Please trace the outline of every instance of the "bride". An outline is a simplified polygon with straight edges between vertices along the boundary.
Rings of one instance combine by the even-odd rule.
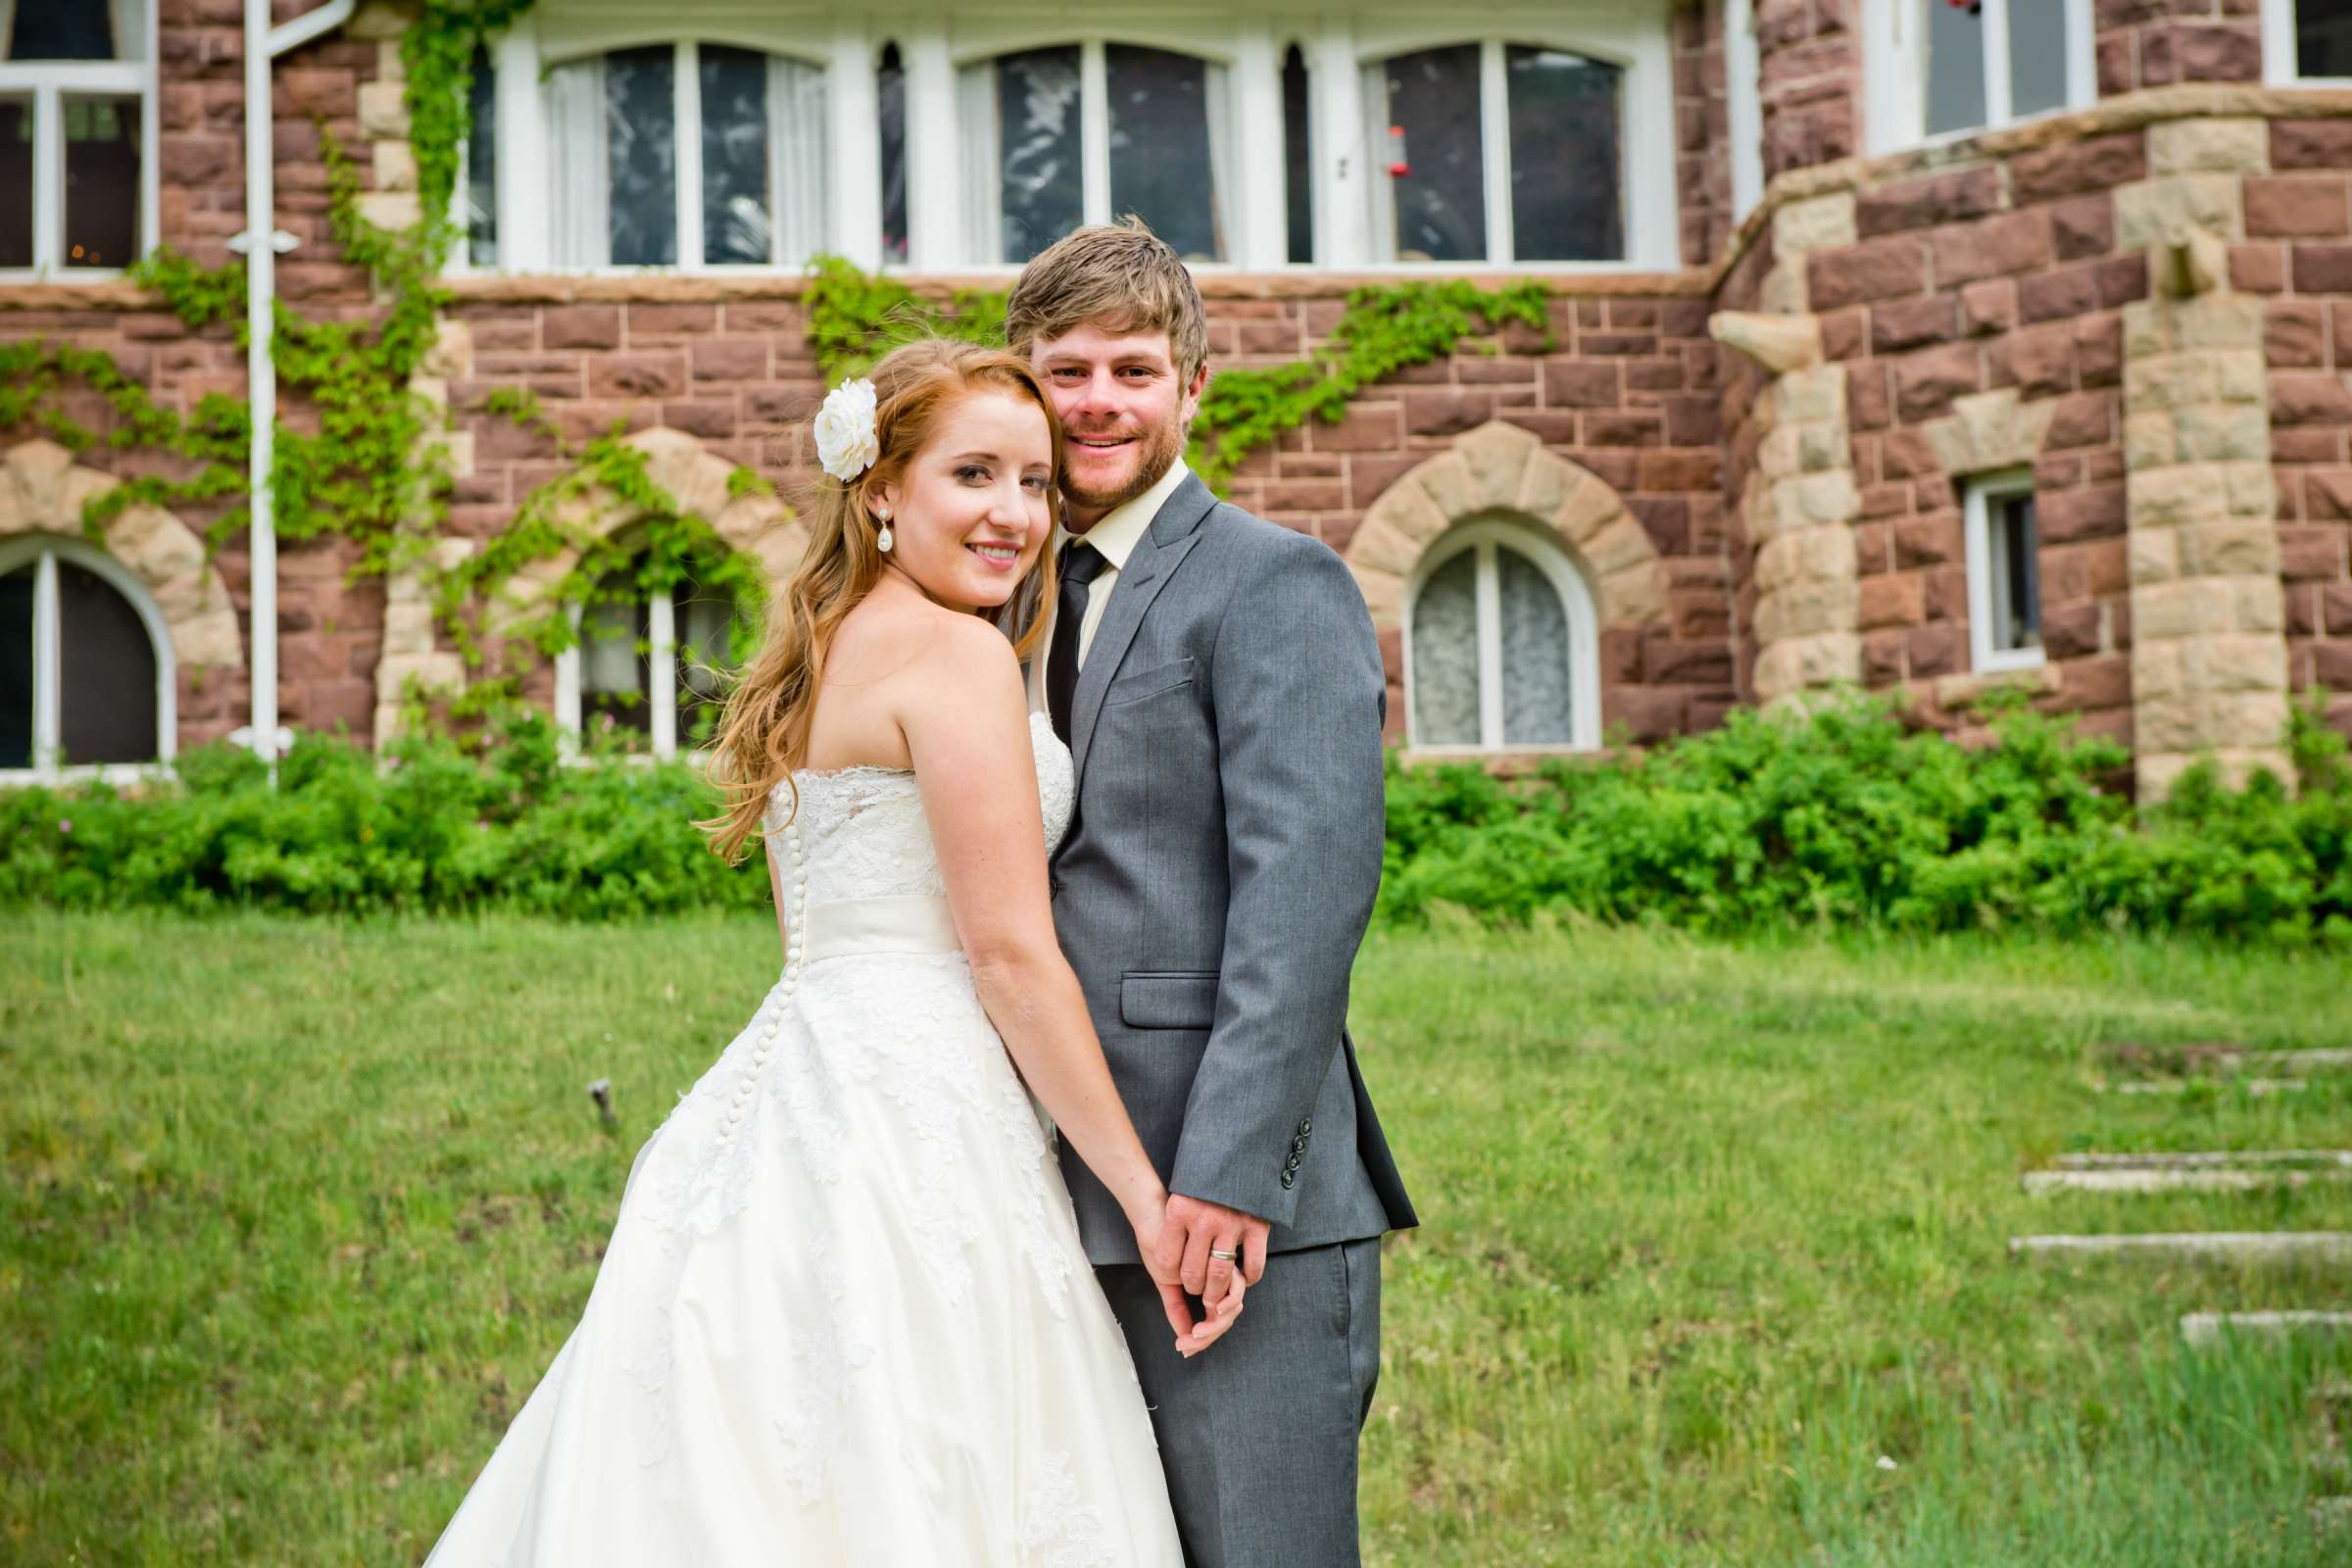
[[[1050,917],[1047,859],[1072,809],[1071,759],[1044,720],[1029,721],[1019,668],[1021,607],[1051,602],[1045,547],[1057,517],[1058,431],[1028,367],[996,350],[933,341],[904,347],[830,396],[817,427],[828,482],[810,512],[808,552],[774,603],[766,644],[731,697],[714,755],[729,808],[709,827],[725,854],[763,835],[786,961],[753,1019],[640,1151],[586,1311],[428,1558],[430,1567],[813,1564],[1176,1568],[1182,1559],[1147,1411],[1124,1340],[1086,1262],[1042,1111],[1120,1200],[1150,1259],[1167,1196],[1129,1123]],[[1160,1287],[1179,1352],[1199,1354],[1234,1322],[1242,1292],[1198,1324],[1173,1278]]]

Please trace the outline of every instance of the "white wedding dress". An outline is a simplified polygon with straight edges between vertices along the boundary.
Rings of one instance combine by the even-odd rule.
[[[792,943],[782,974],[751,1021],[636,1156],[612,1240],[581,1320],[497,1448],[429,1559],[430,1568],[610,1568],[855,1565],[858,1568],[1179,1568],[1180,1551],[1149,1418],[1126,1344],[1087,1265],[1046,1127],[983,1010],[948,915],[940,868],[911,772],[865,767],[798,775],[798,817],[770,834]],[[1070,756],[1041,717],[1031,726],[1050,847],[1066,830],[1073,795]]]

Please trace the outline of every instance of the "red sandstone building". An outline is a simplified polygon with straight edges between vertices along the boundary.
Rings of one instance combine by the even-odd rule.
[[[528,388],[570,443],[623,422],[667,493],[772,569],[795,550],[789,508],[728,482],[747,466],[793,494],[822,384],[808,339],[803,263],[829,252],[930,288],[1008,279],[1021,259],[1073,223],[1136,210],[1198,264],[1216,367],[1281,365],[1324,342],[1355,285],[1436,276],[1547,284],[1551,334],[1516,325],[1362,392],[1342,421],[1294,432],[1242,466],[1233,499],[1326,541],[1354,567],[1389,652],[1396,738],[1418,754],[1535,754],[1707,728],[1732,707],[1848,684],[1904,691],[1931,721],[1964,729],[1984,687],[2004,681],[2132,746],[2152,788],[2198,754],[2275,764],[2289,692],[2352,679],[2352,0],[1508,0],[1458,20],[1425,7],[1126,7],[1084,15],[998,3],[541,0],[482,54],[439,342],[416,385],[447,407],[454,488],[435,562],[478,552],[567,461],[555,438],[490,412],[497,388]],[[193,332],[117,269],[160,243],[216,266],[249,228],[248,111],[266,82],[276,292],[308,316],[365,317],[376,305],[329,234],[321,126],[360,162],[366,216],[392,229],[415,222],[417,172],[399,42],[411,10],[278,0],[254,27],[242,0],[0,0],[0,340],[98,347],[168,408],[249,391],[246,357],[225,323]],[[0,433],[0,778],[151,761],[224,735],[270,750],[290,726],[384,740],[404,689],[466,679],[427,602],[430,564],[354,576],[348,540],[201,542],[218,509],[129,507],[93,539],[79,520],[92,492],[173,461],[131,444],[72,450],[34,416]],[[589,611],[593,636],[531,670],[524,691],[572,726],[608,711],[671,752],[727,608],[687,592]],[[630,508],[596,491],[571,520],[625,541]],[[105,401],[67,380],[58,407],[90,430],[111,428]],[[513,586],[543,593],[568,564],[554,557]],[[248,80],[248,39],[278,46]]]

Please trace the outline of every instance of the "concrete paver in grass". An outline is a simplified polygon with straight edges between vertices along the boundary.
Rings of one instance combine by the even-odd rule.
[[[2268,1311],[2201,1312],[2185,1314],[2180,1319],[2180,1331],[2186,1344],[2209,1345],[2230,1337],[2278,1338],[2299,1334],[2352,1334],[2352,1311],[2301,1310],[2274,1310]]]
[[[2020,1182],[2025,1192],[2037,1196],[2066,1192],[2132,1194],[2170,1192],[2248,1192],[2303,1188],[2317,1183],[2337,1184],[2352,1180],[2352,1170],[2259,1169],[2141,1169],[2083,1171],[2038,1171],[2025,1173]]]
[[[2303,1231],[2299,1232],[2234,1232],[2067,1234],[2015,1237],[2009,1243],[2012,1255],[2050,1257],[2154,1257],[2228,1262],[2352,1261],[2352,1231]]]
[[[2184,1095],[2198,1081],[2186,1079],[2140,1079],[2097,1084],[2096,1092],[2146,1096]],[[2228,1087],[2258,1098],[2305,1092],[2312,1088],[2312,1080],[2296,1078],[2230,1078]]]
[[[2185,1169],[2286,1166],[2352,1168],[2352,1151],[2323,1150],[2268,1151],[2127,1152],[2081,1152],[2056,1155],[2055,1166],[2063,1171],[2090,1171],[2124,1169]]]

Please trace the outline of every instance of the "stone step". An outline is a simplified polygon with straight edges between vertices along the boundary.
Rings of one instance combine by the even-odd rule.
[[[2312,1506],[2312,1516],[2316,1527],[2324,1531],[2334,1531],[2352,1528],[2352,1496],[2331,1496],[2319,1499]]]
[[[2012,1256],[2089,1257],[2162,1257],[2228,1262],[2338,1261],[2352,1259],[2352,1232],[2313,1231],[2305,1232],[2243,1232],[2132,1233],[2013,1237],[2009,1244]]]
[[[2302,1188],[2317,1183],[2340,1184],[2352,1180],[2352,1170],[2242,1169],[2211,1168],[2175,1169],[2124,1169],[2026,1172],[2020,1181],[2026,1193],[2036,1196],[2067,1192],[2113,1194],[2143,1194],[2177,1191],[2211,1192],[2246,1192]]]
[[[2229,1337],[2283,1337],[2298,1333],[2335,1334],[2352,1331],[2352,1312],[2308,1310],[2278,1311],[2203,1312],[2184,1314],[2180,1320],[2180,1331],[2185,1343],[2205,1346]]]
[[[2222,1076],[2245,1072],[2289,1074],[2305,1070],[2352,1070],[2352,1048],[2327,1048],[2252,1050],[2231,1042],[2203,1042],[2170,1046],[2152,1046],[2130,1043],[2112,1044],[2103,1049],[2108,1061],[2165,1075]]]
[[[2352,1151],[2312,1150],[2306,1151],[2247,1151],[2107,1152],[2090,1152],[2057,1154],[2054,1163],[2058,1169],[2068,1171],[2158,1169],[2162,1170],[2280,1166],[2334,1167],[2352,1168]]]
[[[2315,1070],[2352,1070],[2352,1048],[2326,1048],[2269,1052],[2246,1053],[2237,1058],[2242,1070],[2277,1073]]]

